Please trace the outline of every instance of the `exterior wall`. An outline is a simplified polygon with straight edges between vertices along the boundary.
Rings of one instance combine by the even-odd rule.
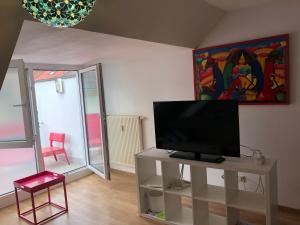
[[[36,98],[40,128],[41,143],[43,148],[49,146],[49,132],[60,132],[66,134],[66,149],[70,156],[77,158],[84,159],[85,155],[81,112],[80,97],[78,83],[76,76],[71,78],[63,79],[64,93],[61,94],[56,92],[55,80],[49,81],[36,82],[35,85]]]

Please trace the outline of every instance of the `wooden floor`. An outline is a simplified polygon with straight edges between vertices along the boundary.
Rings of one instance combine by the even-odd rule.
[[[137,216],[135,176],[117,172],[112,172],[112,182],[105,181],[95,175],[92,175],[72,183],[67,186],[69,201],[69,213],[61,216],[46,224],[53,225],[146,225],[159,224],[142,218]],[[26,223],[18,219],[16,212],[16,205],[0,210],[0,225],[26,225]],[[300,213],[291,211],[281,210],[280,213],[280,225],[300,225]],[[241,216],[254,224],[261,225],[265,224],[263,217],[242,212]],[[62,190],[60,188],[52,191],[53,195],[53,201],[62,202],[63,200]],[[211,210],[218,214],[224,214],[224,210],[219,206],[212,205]],[[53,212],[56,210],[48,208],[41,211],[38,216],[41,220],[49,211]],[[22,210],[26,210],[30,205],[29,201],[22,202]],[[38,203],[46,199],[46,195],[42,194],[36,198]],[[188,200],[185,204],[189,205]]]

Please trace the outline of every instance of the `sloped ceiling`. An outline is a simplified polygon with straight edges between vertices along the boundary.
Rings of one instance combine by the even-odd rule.
[[[97,0],[96,4],[90,16],[75,28],[85,30],[143,40],[180,46],[194,48],[200,43],[227,11],[239,9],[265,3],[273,0]],[[0,35],[1,40],[0,45],[0,88],[1,88],[21,27],[23,19],[33,20],[31,16],[22,9],[20,5],[20,0],[0,0],[0,26],[1,30]]]
[[[64,29],[53,28],[38,22],[28,21],[24,21],[14,52],[13,57],[15,59],[22,59],[27,63],[55,64],[78,65],[82,65],[90,63],[94,61],[106,63],[107,62],[141,58],[149,55],[158,54],[177,54],[191,49],[175,46],[140,40],[118,36],[81,30],[72,28]]]
[[[121,36],[143,40],[187,47],[194,47],[198,45],[205,36],[214,26],[223,15],[224,11],[213,6],[202,0],[97,0],[94,9],[84,22],[80,23],[76,28],[96,32]],[[26,19],[32,19],[27,14]]]
[[[96,4],[91,14],[83,23],[79,24],[76,28],[91,31],[150,41],[188,47],[196,47],[223,15],[224,11],[213,6],[202,0],[97,0]],[[0,79],[0,89],[8,66],[9,60],[13,52],[13,48],[16,42],[22,19],[27,19],[32,20],[32,17],[21,8],[19,0],[0,0],[0,11],[1,19],[0,24],[1,28]]]
[[[0,36],[0,91],[9,64],[15,47],[22,24],[23,20],[23,11],[20,7],[19,1],[5,0],[0,0],[0,29],[1,27]]]
[[[255,6],[260,5],[273,1],[275,0],[204,0],[208,3],[220,9],[227,11],[233,11]]]

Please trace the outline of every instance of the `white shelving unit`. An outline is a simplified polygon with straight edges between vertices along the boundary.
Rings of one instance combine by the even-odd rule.
[[[168,151],[151,148],[136,155],[136,166],[139,213],[140,216],[167,224],[176,225],[236,225],[239,220],[239,211],[243,210],[259,214],[265,215],[266,221],[266,225],[277,225],[277,168],[276,161],[267,159],[264,165],[256,165],[252,160],[244,158],[228,158],[223,163],[219,164],[204,162],[170,158]],[[257,174],[263,176],[265,180],[264,194],[239,190],[238,185],[238,172]],[[158,218],[148,214],[149,208],[147,194],[152,190],[161,191],[164,202],[163,212],[166,218]],[[170,184],[179,177],[180,172],[179,166],[183,164],[189,166],[190,172],[191,186],[182,190],[178,190],[170,188]],[[211,185],[207,183],[207,168],[212,168],[224,170],[224,187]],[[209,203],[215,203],[223,205],[226,210],[226,216],[222,216],[211,213],[208,208]],[[187,207],[182,200],[183,197],[191,201],[191,207]],[[158,171],[157,162],[161,163],[161,171]]]

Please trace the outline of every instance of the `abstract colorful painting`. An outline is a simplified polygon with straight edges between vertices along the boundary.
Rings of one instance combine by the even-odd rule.
[[[198,49],[193,51],[194,61],[195,98],[201,100],[220,100],[237,99],[240,103],[251,104],[287,104],[289,101],[289,88],[288,84],[289,64],[289,36],[287,34],[272,37],[225,45]]]

